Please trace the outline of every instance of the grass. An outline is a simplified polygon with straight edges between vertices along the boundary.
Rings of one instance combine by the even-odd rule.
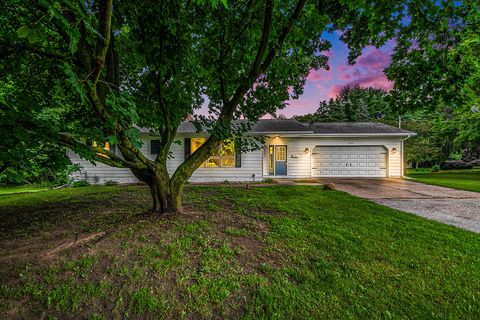
[[[480,192],[480,169],[457,170],[444,170],[437,172],[431,172],[431,170],[421,170],[409,169],[407,172],[407,176],[418,182],[452,188],[462,190],[466,190]]]
[[[293,319],[410,318],[415,319],[480,318],[480,236],[476,234],[381,206],[338,191],[326,191],[314,186],[275,186],[247,189],[224,186],[189,186],[186,191],[184,212],[176,216],[159,217],[146,214],[150,201],[147,189],[139,186],[91,187],[46,191],[43,198],[34,193],[9,195],[0,198],[0,319],[74,318],[97,319],[125,318],[132,319],[205,319],[216,318],[265,319]],[[58,245],[95,232],[106,232],[104,237],[50,254]]]
[[[21,193],[27,193],[43,191],[48,190],[49,188],[45,186],[31,184],[33,185],[7,186],[0,186],[0,196],[3,195]]]

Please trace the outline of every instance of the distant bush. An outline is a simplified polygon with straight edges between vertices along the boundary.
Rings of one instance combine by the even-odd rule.
[[[440,166],[438,165],[434,165],[431,170],[433,172],[438,172],[440,170]]]
[[[72,179],[70,175],[75,172],[77,172],[81,169],[79,164],[69,164],[64,169],[57,172],[54,177],[50,184],[56,186],[69,184],[70,183]]]
[[[416,169],[412,169],[416,172],[429,172],[432,170],[428,168],[414,168]]]
[[[104,182],[105,186],[114,186],[118,185],[118,181],[110,180],[108,180]]]
[[[72,185],[74,186],[72,187],[85,187],[90,186],[90,183],[88,181],[84,180],[79,180],[81,181],[74,181]]]
[[[473,160],[468,163],[470,164],[474,167],[480,167],[480,159],[475,159],[477,160]]]
[[[473,167],[474,166],[470,164],[459,160],[455,160],[451,161],[445,161],[440,164],[440,168],[443,170],[453,170],[468,169],[472,169]]]

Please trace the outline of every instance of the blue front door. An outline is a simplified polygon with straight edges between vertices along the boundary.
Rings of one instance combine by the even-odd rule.
[[[287,146],[283,145],[278,145],[280,146],[275,146],[274,158],[275,160],[275,175],[287,175]]]

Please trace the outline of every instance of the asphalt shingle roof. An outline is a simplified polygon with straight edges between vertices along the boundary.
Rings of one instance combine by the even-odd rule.
[[[323,123],[314,123],[308,127],[316,134],[376,134],[374,133],[383,134],[392,134],[399,133],[412,134],[413,132],[388,125],[387,124],[372,122],[327,122]]]
[[[413,134],[413,132],[381,123],[369,122],[336,122],[314,123],[310,124],[306,123],[302,123],[294,119],[262,119],[253,124],[251,131],[253,133],[269,133],[282,132],[301,133],[324,134],[407,134]],[[180,125],[178,132],[181,133],[192,133],[196,132],[194,125],[190,122],[185,122]]]
[[[294,119],[264,119],[256,122],[252,127],[252,132],[308,132],[312,130],[308,126]]]

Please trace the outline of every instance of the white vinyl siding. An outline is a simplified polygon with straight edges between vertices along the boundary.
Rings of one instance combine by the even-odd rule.
[[[306,178],[315,176],[312,172],[312,150],[318,146],[341,146],[345,147],[354,146],[380,146],[385,148],[387,162],[386,177],[401,177],[401,164],[402,158],[401,137],[370,137],[285,137],[267,138],[265,146],[258,150],[241,154],[241,167],[222,167],[211,168],[199,167],[188,181],[196,182],[249,181],[260,181],[264,178],[269,176],[269,161],[268,146],[281,145],[286,145],[287,173],[286,178]],[[113,180],[123,183],[134,183],[139,181],[131,173],[129,169],[121,168],[115,168],[99,163],[95,165],[81,158],[70,150],[68,154],[73,163],[79,163],[83,168],[83,173],[72,175],[78,179],[85,179],[93,183],[97,176],[100,184],[108,180]],[[184,160],[184,137],[178,137],[177,142],[172,144],[170,157],[167,162],[168,171],[171,175]],[[145,136],[141,152],[152,161],[156,155],[151,153],[151,145],[150,141],[156,137]]]
[[[193,182],[222,182],[227,180],[232,182],[245,181],[260,181],[263,179],[262,174],[262,149],[241,154],[241,167],[199,167],[188,181]],[[105,181],[112,180],[122,183],[134,183],[138,182],[129,169],[123,168],[114,168],[101,163],[94,165],[88,161],[83,159],[72,151],[68,151],[68,155],[73,163],[78,163],[82,168],[82,172],[73,174],[72,177],[76,179],[85,179],[93,184],[98,176],[98,183],[104,183]],[[170,151],[170,156],[167,162],[167,168],[171,176],[176,169],[184,160],[184,138],[179,138],[172,145]],[[144,137],[143,144],[141,150],[144,155],[153,161],[157,155],[151,153],[151,145],[150,140],[155,140],[155,137]]]
[[[67,154],[72,162],[72,163],[79,164],[81,168],[81,172],[76,172],[71,175],[72,178],[78,180],[86,180],[91,183],[95,183],[98,177],[98,183],[104,183],[109,180],[116,181],[120,183],[134,183],[138,182],[129,169],[123,168],[117,168],[108,166],[102,163],[97,162],[95,166],[90,162],[84,159],[80,158],[80,156],[76,154],[72,151],[68,151]]]

